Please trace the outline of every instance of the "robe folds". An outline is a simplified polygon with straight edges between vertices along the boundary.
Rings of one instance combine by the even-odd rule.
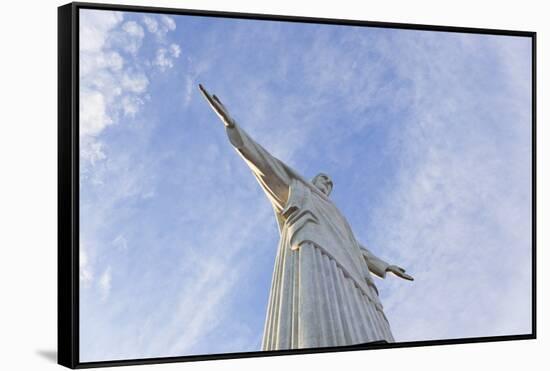
[[[262,343],[262,350],[273,350],[341,346],[380,341],[394,342],[389,324],[378,296],[378,292],[370,273],[384,277],[388,264],[375,256],[357,242],[347,221],[330,198],[291,168],[270,154],[260,145],[251,139],[239,126],[227,127],[227,133],[231,143],[249,166],[272,205],[279,225],[280,239],[275,263]]]

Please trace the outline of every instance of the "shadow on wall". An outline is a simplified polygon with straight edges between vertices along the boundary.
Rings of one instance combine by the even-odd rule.
[[[53,350],[37,350],[36,353],[47,360],[53,362],[53,363],[57,363],[57,351]]]

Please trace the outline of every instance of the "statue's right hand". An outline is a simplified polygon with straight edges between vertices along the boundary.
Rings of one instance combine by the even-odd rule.
[[[232,128],[236,125],[233,119],[230,115],[227,109],[219,99],[216,95],[210,95],[206,89],[200,83],[199,88],[201,92],[210,105],[213,110],[214,110],[226,127]]]

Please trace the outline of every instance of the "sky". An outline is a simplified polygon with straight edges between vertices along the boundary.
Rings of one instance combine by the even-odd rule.
[[[416,279],[412,283],[390,275],[376,281],[396,342],[524,334],[531,333],[531,171],[531,46],[529,38],[520,37],[247,20],[81,9],[80,18],[80,362],[252,351],[259,351],[279,235],[273,211],[251,172],[229,143],[223,125],[198,92],[199,82],[221,99],[239,124],[270,152],[309,179],[321,171],[329,174],[335,183],[331,198],[348,219],[357,239],[382,259],[405,268]]]

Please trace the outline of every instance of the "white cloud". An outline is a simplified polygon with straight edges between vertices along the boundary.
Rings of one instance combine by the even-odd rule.
[[[123,33],[115,33],[113,36],[113,42],[116,46],[120,47],[127,52],[133,55],[136,55],[140,49],[143,41],[144,35],[144,31],[142,27],[134,21],[127,21],[122,26]]]
[[[83,88],[80,93],[80,135],[85,136],[96,135],[113,122],[106,111],[107,109],[105,100],[105,96],[98,91],[88,91]]]
[[[105,148],[100,136],[107,127],[120,121],[121,116],[134,117],[146,100],[149,81],[144,59],[133,59],[141,49],[145,33],[143,27],[134,20],[124,21],[123,13],[106,11],[82,10],[80,20],[81,33],[80,54],[80,134],[83,171],[87,171],[86,167],[106,159]],[[168,49],[162,48],[162,52],[156,56],[162,71],[173,66],[173,59],[178,57],[181,51],[177,45],[173,44]],[[145,21],[148,31],[161,29],[163,38],[167,32],[174,29],[169,20],[163,20],[161,27],[149,16]]]
[[[164,15],[156,16],[146,15],[142,17],[142,21],[148,31],[156,36],[159,41],[163,42],[167,33],[176,29],[176,24],[172,17]]]
[[[107,70],[111,70],[114,72],[118,72],[123,68],[124,64],[124,60],[122,56],[118,53],[114,51],[101,53],[97,52],[87,52],[83,55],[86,55],[86,58],[81,58],[80,63],[80,72],[81,76],[86,76],[95,71],[106,69]]]
[[[109,32],[121,22],[123,18],[123,14],[121,12],[93,11],[81,11],[80,37],[80,41],[79,45],[81,52],[100,52],[105,45]]]
[[[170,17],[165,15],[161,15],[160,17],[163,24],[168,30],[172,31],[176,29],[176,24],[174,20]]]
[[[147,76],[143,73],[135,73],[131,74],[126,72],[122,77],[121,85],[124,91],[132,93],[141,94],[145,92],[149,83]]]
[[[167,48],[162,47],[158,49],[153,64],[163,71],[170,68],[174,67],[174,59],[176,59],[180,56],[181,52],[180,47],[176,44],[172,44]]]
[[[156,20],[153,17],[149,16],[144,16],[143,19],[144,24],[145,24],[148,31],[152,33],[156,33],[158,30],[158,24]]]
[[[186,76],[185,83],[184,93],[184,97],[183,102],[184,102],[184,106],[188,106],[192,98],[192,94],[194,93],[194,85],[196,85],[193,78],[190,76]]]
[[[143,29],[137,22],[133,21],[128,21],[123,24],[122,29],[128,33],[128,34],[137,38],[142,39],[144,36],[144,31]]]
[[[80,152],[80,157],[90,162],[92,166],[97,162],[105,159],[106,156],[103,150],[104,144],[98,141],[92,136],[81,136],[80,145],[81,145]]]
[[[188,107],[191,101],[196,96],[196,90],[198,86],[199,82],[197,78],[205,73],[205,71],[208,71],[210,67],[210,61],[206,60],[202,60],[197,64],[189,55],[186,62],[187,68],[187,72],[185,76],[185,81],[183,93],[183,101],[184,107]]]
[[[110,294],[112,285],[112,281],[111,268],[112,267],[108,266],[103,273],[99,279],[98,284],[98,285],[101,295],[102,300],[107,300]]]
[[[127,250],[128,248],[128,244],[127,239],[123,236],[125,235],[120,234],[112,241],[113,245],[118,248],[123,250]]]
[[[162,70],[164,69],[173,67],[173,63],[171,58],[170,58],[168,54],[168,50],[164,48],[159,48],[157,52],[156,56],[153,62],[153,64],[157,66]]]
[[[179,57],[181,53],[181,49],[179,45],[175,44],[171,44],[169,48],[170,48],[170,52],[174,58],[178,58]]]
[[[122,98],[121,103],[123,111],[123,112],[125,116],[134,117],[139,110],[140,106],[144,104],[144,102],[141,98],[133,96],[126,96]]]
[[[86,248],[81,242],[80,246],[79,257],[79,274],[80,282],[83,287],[89,287],[93,279],[93,273],[87,252]]]

